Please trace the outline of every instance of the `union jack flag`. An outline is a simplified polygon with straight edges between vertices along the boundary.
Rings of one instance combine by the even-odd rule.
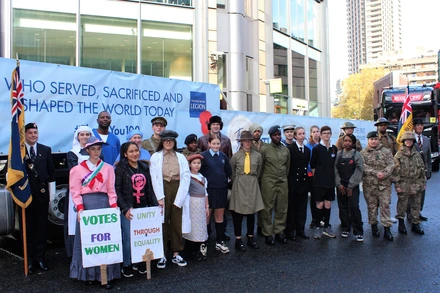
[[[412,118],[412,110],[411,101],[409,93],[409,86],[408,84],[405,94],[406,94],[398,126],[398,131],[397,142],[399,146],[401,145],[400,138],[403,133],[407,131],[412,131],[413,127]]]
[[[31,202],[32,198],[24,159],[26,154],[25,146],[24,113],[24,107],[23,103],[24,99],[23,85],[20,78],[19,66],[17,66],[12,73],[11,94],[11,137],[9,147],[8,160],[7,187],[17,205],[25,209]]]

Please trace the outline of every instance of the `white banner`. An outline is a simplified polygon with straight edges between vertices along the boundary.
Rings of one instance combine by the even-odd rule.
[[[148,207],[146,208],[138,208],[132,210],[133,218],[130,222],[131,248],[131,255],[132,263],[137,263],[143,261],[142,257],[149,248],[153,253],[153,259],[158,259],[164,257],[162,228],[163,216],[161,215],[162,207]]]
[[[87,210],[81,212],[81,216],[80,227],[81,231],[82,253],[83,267],[85,268],[103,265],[107,265],[117,263],[121,263],[123,260],[123,255],[121,231],[120,214],[119,208],[109,208],[105,209]]]
[[[359,139],[363,148],[367,145],[366,135],[371,131],[376,130],[376,128],[373,121],[355,120],[348,120],[332,118],[328,118],[308,116],[297,116],[285,114],[277,114],[257,112],[248,112],[224,110],[219,112],[224,124],[223,132],[232,140],[233,152],[237,151],[238,147],[237,139],[241,131],[248,130],[253,123],[257,123],[263,127],[263,131],[262,140],[268,143],[270,142],[268,131],[271,126],[278,125],[282,127],[284,125],[292,125],[305,127],[306,137],[308,139],[310,135],[310,128],[313,124],[321,127],[325,125],[329,126],[332,130],[331,142],[335,144],[341,132],[340,128],[344,122],[352,122],[356,127],[354,133],[357,139]]]
[[[27,61],[23,60],[20,66],[20,73],[23,83],[25,116],[26,123],[35,122],[39,129],[39,141],[51,147],[53,152],[68,152],[72,147],[72,136],[79,125],[87,125],[93,128],[97,128],[97,116],[102,110],[111,113],[112,121],[109,131],[117,135],[122,143],[126,141],[126,134],[134,129],[141,129],[145,140],[152,135],[151,119],[157,116],[165,117],[168,122],[167,128],[179,132],[178,142],[181,147],[186,136],[191,133],[201,133],[203,127],[207,127],[200,114],[206,111],[218,113],[220,92],[218,85],[112,71]],[[11,73],[16,66],[16,60],[0,58],[0,114],[0,128],[1,132],[0,141],[0,154],[7,154],[10,136],[10,122],[11,104],[10,99]]]

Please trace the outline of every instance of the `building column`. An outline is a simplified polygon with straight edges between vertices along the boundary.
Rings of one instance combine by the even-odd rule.
[[[230,75],[230,97],[228,97],[234,110],[240,111],[247,110],[246,101],[245,83],[246,65],[246,57],[244,53],[244,41],[248,38],[244,37],[249,33],[245,29],[244,5],[243,1],[229,1],[230,37],[230,47],[231,51],[229,53],[229,68],[228,72]]]
[[[0,2],[0,16],[1,14],[0,21],[0,56],[6,58],[16,58],[11,56],[12,52],[11,53],[12,28],[11,23],[12,25],[12,7],[11,0],[4,0]]]

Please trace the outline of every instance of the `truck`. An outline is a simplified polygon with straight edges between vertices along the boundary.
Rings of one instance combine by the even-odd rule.
[[[381,102],[379,107],[375,109],[375,121],[379,117],[385,117],[390,123],[388,128],[397,138],[398,125],[403,105],[406,97],[409,96],[411,102],[413,119],[418,118],[422,119],[424,123],[424,129],[423,134],[430,138],[431,146],[431,153],[432,167],[433,171],[439,171],[439,126],[440,114],[439,110],[440,96],[440,83],[435,84],[413,85],[405,87],[392,87],[384,88],[381,95]]]
[[[112,117],[111,132],[117,135],[122,143],[126,141],[125,135],[134,128],[143,131],[145,140],[152,134],[151,119],[157,116],[164,116],[168,122],[167,129],[172,129],[179,133],[177,144],[180,148],[184,146],[183,142],[188,134],[194,133],[199,136],[207,133],[206,123],[212,115],[220,115],[224,123],[223,132],[231,139],[234,151],[238,149],[237,139],[242,130],[246,130],[254,123],[260,124],[265,130],[262,139],[269,143],[268,129],[274,125],[292,125],[303,126],[307,133],[311,125],[329,125],[332,129],[336,140],[338,136],[340,127],[345,121],[351,121],[357,126],[355,134],[365,147],[367,133],[375,128],[372,121],[346,120],[267,113],[226,110],[220,110],[220,90],[218,85],[111,71],[26,61],[21,61],[20,71],[24,90],[25,121],[37,123],[39,130],[39,142],[51,147],[56,174],[56,195],[49,205],[48,220],[51,226],[49,231],[53,239],[61,238],[64,219],[64,207],[68,194],[68,172],[66,155],[72,146],[73,134],[79,125],[88,125],[93,128],[97,125],[96,118],[100,111],[108,111]],[[16,67],[16,60],[0,58],[0,66],[3,70],[0,74],[0,111],[5,114],[0,116],[1,135],[0,140],[0,196],[7,194],[4,187],[10,132],[11,106],[10,101],[11,72]],[[11,233],[10,229],[0,230],[0,235]]]

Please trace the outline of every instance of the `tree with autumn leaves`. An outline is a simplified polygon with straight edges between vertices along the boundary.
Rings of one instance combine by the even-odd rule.
[[[349,77],[343,80],[343,92],[339,99],[339,104],[332,109],[332,117],[337,118],[351,119],[368,120],[373,120],[373,109],[374,107],[373,102],[374,82],[381,78],[386,74],[384,69],[369,68],[367,69],[363,69],[362,72],[350,75]]]

